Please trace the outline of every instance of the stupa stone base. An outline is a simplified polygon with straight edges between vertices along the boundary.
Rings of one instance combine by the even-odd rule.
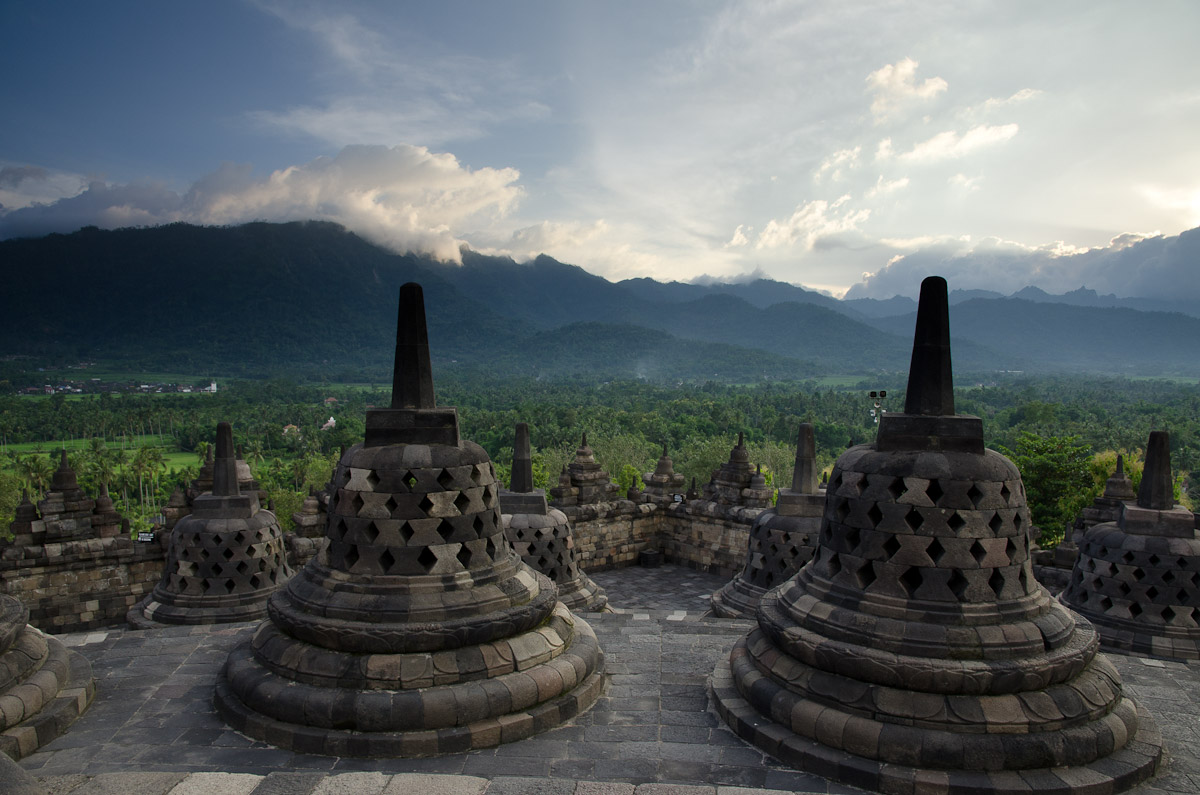
[[[1002,764],[995,769],[972,770],[935,768],[877,760],[836,746],[853,748],[867,754],[875,752],[886,733],[901,739],[915,762],[922,757],[936,758],[955,753],[954,742],[963,736],[940,732],[922,731],[910,726],[879,723],[810,701],[776,698],[788,692],[761,675],[749,684],[749,699],[743,695],[729,662],[721,660],[715,668],[708,688],[718,714],[738,736],[791,767],[853,786],[890,795],[944,792],[965,795],[1029,795],[1033,793],[1068,793],[1072,795],[1106,795],[1126,790],[1154,775],[1162,762],[1162,737],[1148,711],[1126,699],[1122,708],[1136,713],[1136,734],[1126,740],[1122,748],[1096,761],[1076,766],[1034,767],[1019,770],[1001,769],[1010,745],[1018,752],[1020,734],[976,734],[980,746],[988,748]],[[1099,734],[1064,735],[1061,742],[1097,742]],[[805,726],[816,740],[793,731],[791,725]],[[734,654],[745,656],[745,638],[735,648]]]
[[[546,623],[511,637],[443,651],[369,654],[340,652],[296,641],[269,622],[261,625],[252,641],[233,650],[219,678],[215,695],[216,706],[230,726],[254,738],[296,752],[368,758],[428,756],[484,748],[522,739],[565,722],[590,708],[604,688],[604,658],[591,627],[559,603]]]
[[[90,663],[81,655],[68,649],[58,640],[27,624],[28,612],[16,599],[2,598],[0,622],[0,677],[0,751],[15,759],[21,759],[62,734],[90,705],[95,693],[95,684]]]

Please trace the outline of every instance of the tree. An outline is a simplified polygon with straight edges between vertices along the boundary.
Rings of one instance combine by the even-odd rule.
[[[1089,445],[1081,444],[1078,436],[1041,436],[1026,431],[1021,433],[1014,452],[1006,451],[1020,469],[1033,523],[1042,530],[1042,547],[1056,546],[1064,536],[1066,527],[1094,497],[1094,483],[1091,472],[1092,455]]]

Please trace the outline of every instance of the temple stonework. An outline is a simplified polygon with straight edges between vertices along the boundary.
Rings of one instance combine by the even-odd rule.
[[[885,414],[875,442],[850,448],[837,460],[830,478],[816,556],[795,577],[762,596],[755,627],[715,669],[710,685],[718,711],[736,733],[793,767],[852,785],[883,792],[1026,792],[1048,786],[1062,792],[1110,792],[1126,789],[1153,774],[1162,758],[1162,741],[1149,715],[1124,694],[1119,673],[1100,653],[1096,629],[1061,606],[1034,579],[1030,566],[1029,515],[1019,471],[1006,457],[984,448],[981,419],[954,413],[946,284],[933,276],[923,281],[904,413]]]
[[[611,482],[609,475],[595,460],[593,452],[587,441],[587,436],[585,432],[574,458],[567,466],[560,477],[558,486],[549,490],[555,507],[571,507],[598,504],[620,499],[617,486]]]
[[[60,463],[53,475],[49,489],[37,506],[45,532],[45,543],[93,537],[92,517],[97,503],[85,494],[79,487],[76,474],[70,466],[65,448],[61,454]]]
[[[686,480],[684,476],[675,472],[672,459],[668,454],[667,448],[664,443],[662,453],[653,472],[643,474],[642,479],[644,487],[641,491],[641,501],[663,505],[669,505],[676,502],[676,498],[682,499],[686,491]]]
[[[781,489],[776,506],[761,513],[751,526],[745,567],[741,574],[712,596],[712,610],[719,616],[733,618],[754,618],[759,601],[766,592],[794,576],[800,568],[812,559],[824,509],[825,496],[819,488],[816,475],[814,430],[812,424],[802,423],[799,430],[795,465],[791,489]]]
[[[555,584],[523,563],[504,536],[494,468],[482,447],[460,438],[456,410],[436,407],[421,287],[408,283],[401,288],[391,408],[367,412],[365,440],[344,452],[335,474],[336,496],[330,503],[326,547],[269,600],[269,616],[250,641],[232,650],[217,684],[216,705],[233,729],[297,752],[364,757],[420,756],[463,751],[519,740],[569,719],[591,706],[603,686],[603,657],[592,629],[557,600]]]
[[[1062,595],[1062,600],[1097,626],[1104,646],[1124,651],[1187,660],[1200,659],[1200,545],[1193,513],[1174,502],[1168,433],[1156,430],[1150,434],[1141,484],[1134,502],[1122,502],[1118,519],[1094,525],[1083,533],[1070,583]]]
[[[527,565],[551,579],[558,586],[558,599],[571,610],[593,612],[603,610],[608,601],[604,591],[580,569],[576,555],[573,535],[568,518],[562,511],[547,505],[544,490],[533,488],[531,451],[528,425],[520,422],[516,427],[514,454],[510,489],[500,491],[499,501],[506,538]]]
[[[252,620],[265,617],[267,597],[293,574],[287,563],[282,532],[272,511],[261,509],[256,492],[241,493],[239,468],[234,457],[230,424],[218,424],[211,490],[194,498],[190,513],[178,521],[171,531],[162,578],[150,593],[129,611],[127,619],[132,628],[143,629],[160,624],[210,624]]]

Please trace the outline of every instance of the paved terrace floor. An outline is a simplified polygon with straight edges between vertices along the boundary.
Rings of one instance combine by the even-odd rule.
[[[212,686],[229,650],[249,636],[255,624],[142,631],[115,630],[60,636],[91,661],[98,685],[95,703],[67,734],[20,762],[50,793],[136,795],[381,795],[516,795],[748,795],[752,792],[856,793],[861,791],[786,768],[726,730],[709,706],[704,683],[717,662],[752,623],[704,617],[708,596],[724,579],[674,566],[654,569],[633,568],[593,574],[619,612],[588,616],[606,655],[610,684],[594,708],[574,721],[530,739],[492,749],[427,759],[362,760],[297,754],[248,739],[226,727],[212,706]],[[1130,692],[1153,712],[1169,745],[1170,760],[1162,773],[1135,793],[1200,793],[1200,666],[1112,655]]]

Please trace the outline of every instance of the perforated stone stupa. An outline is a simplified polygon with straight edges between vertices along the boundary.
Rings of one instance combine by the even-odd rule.
[[[391,408],[367,412],[365,441],[344,452],[335,474],[336,496],[330,503],[326,548],[269,601],[269,616],[250,641],[231,652],[216,689],[215,703],[230,725],[249,736],[300,752],[362,757],[417,756],[463,751],[521,739],[575,716],[593,704],[603,685],[603,657],[592,629],[557,600],[555,584],[523,563],[504,536],[494,468],[482,447],[460,438],[456,410],[436,407],[421,287],[409,283],[401,288],[393,390]]]
[[[825,496],[818,487],[813,426],[804,422],[799,427],[796,458],[791,489],[780,489],[776,506],[761,513],[751,526],[745,567],[742,573],[712,595],[712,610],[719,616],[733,618],[754,618],[759,601],[768,590],[788,580],[812,559],[824,509]]]
[[[861,787],[884,792],[1108,792],[1125,789],[1154,773],[1162,754],[1161,740],[1148,714],[1123,694],[1119,672],[1098,651],[1098,637],[1093,627],[1058,604],[1033,578],[1029,566],[1028,513],[1020,474],[1010,460],[984,447],[980,418],[954,414],[945,281],[931,276],[922,285],[905,411],[883,416],[875,443],[852,447],[838,459],[830,479],[816,557],[791,580],[766,594],[760,602],[757,627],[735,645],[728,662],[719,663],[710,686],[719,712],[739,735],[796,768]]]
[[[1118,521],[1094,525],[1084,533],[1072,577],[1062,596],[1064,602],[1095,624],[1106,647],[1179,659],[1200,660],[1200,540],[1197,536],[1194,514],[1174,502],[1168,432],[1156,431],[1150,434],[1141,484],[1135,502],[1123,503]]]
[[[178,521],[171,531],[162,578],[150,593],[129,611],[126,621],[135,628],[147,628],[160,624],[210,624],[253,620],[265,616],[267,598],[293,574],[287,564],[283,535],[274,513],[261,508],[256,493],[241,493],[229,422],[218,423],[211,491],[194,498],[191,513]]]
[[[61,642],[28,624],[29,612],[18,599],[0,593],[0,753],[19,760],[64,732],[91,703],[95,690],[91,666],[83,656],[63,646]]]
[[[510,489],[500,491],[499,498],[505,535],[525,563],[535,570],[547,576],[558,586],[558,599],[571,610],[600,611],[607,605],[607,595],[578,567],[572,530],[567,516],[561,511],[547,505],[544,490],[533,488],[531,451],[528,424],[517,423]]]

